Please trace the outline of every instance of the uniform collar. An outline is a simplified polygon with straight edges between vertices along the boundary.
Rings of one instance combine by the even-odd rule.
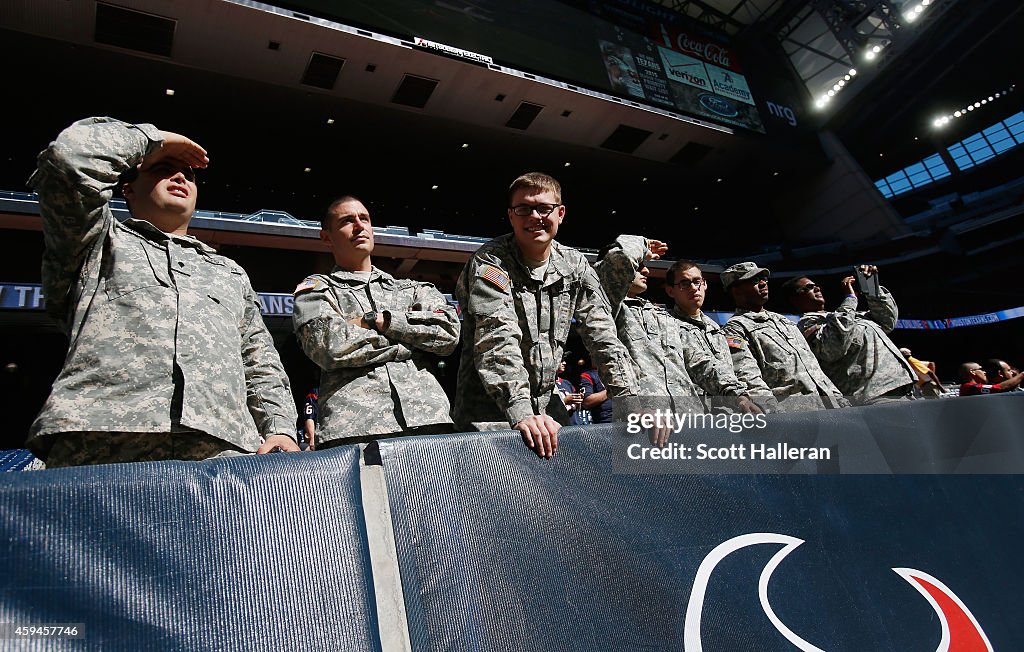
[[[697,316],[691,316],[682,311],[678,306],[673,304],[670,311],[672,315],[682,320],[705,329],[708,327],[707,318],[703,312],[699,310]]]
[[[336,265],[329,276],[333,279],[347,283],[360,284],[367,282],[380,281],[385,282],[392,281],[394,277],[372,265],[368,281],[364,279],[360,273],[350,272]]]
[[[545,276],[541,286],[545,287],[551,285],[563,278],[570,276],[572,272],[570,263],[562,246],[557,241],[553,241],[547,264]],[[531,269],[525,262],[524,257],[515,239],[514,233],[508,235],[514,258],[529,278]]]
[[[124,225],[142,235],[154,241],[159,242],[173,241],[181,245],[195,248],[207,255],[213,255],[217,254],[216,250],[190,235],[183,235],[169,234],[161,230],[151,223],[145,220],[130,217],[123,220]]]
[[[774,313],[766,309],[759,311],[754,311],[742,308],[737,308],[735,312],[735,316],[744,316],[755,321],[767,321],[771,320]]]

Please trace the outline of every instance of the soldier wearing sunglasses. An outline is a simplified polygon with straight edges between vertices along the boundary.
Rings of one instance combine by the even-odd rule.
[[[881,286],[878,295],[864,294],[868,311],[858,311],[859,299],[856,288],[856,277],[851,275],[843,279],[844,299],[834,311],[825,310],[825,299],[821,286],[806,277],[790,279],[781,287],[791,305],[802,314],[798,325],[826,374],[855,406],[910,397],[917,379],[915,372],[888,335],[896,325],[898,310],[891,293]],[[860,268],[865,277],[877,276],[877,267],[865,265]]]
[[[762,377],[778,401],[780,411],[799,411],[846,407],[850,404],[835,385],[822,370],[817,360],[796,324],[783,315],[766,309],[769,294],[768,283],[770,271],[751,262],[743,262],[731,266],[721,273],[720,279],[724,288],[731,296],[736,305],[736,310],[723,329],[727,337],[731,338],[730,347],[737,376],[743,377],[752,374],[754,370],[745,368],[751,360],[755,362]],[[742,355],[743,350],[749,351],[749,356]]]
[[[45,246],[41,271],[48,309],[71,339],[68,357],[28,438],[28,447],[51,466],[168,459],[200,459],[226,454],[299,449],[293,437],[296,412],[288,380],[261,315],[259,301],[243,269],[186,232],[198,198],[194,169],[208,166],[206,151],[191,139],[144,124],[134,125],[107,118],[91,118],[70,125],[41,155],[29,185],[39,194]],[[122,191],[133,217],[120,222],[115,218],[108,204],[116,188]]]

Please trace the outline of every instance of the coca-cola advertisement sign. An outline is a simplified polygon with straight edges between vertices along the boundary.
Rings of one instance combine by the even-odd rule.
[[[737,72],[742,72],[734,53],[727,47],[713,41],[662,23],[657,23],[654,38],[659,45],[700,59],[706,62]]]

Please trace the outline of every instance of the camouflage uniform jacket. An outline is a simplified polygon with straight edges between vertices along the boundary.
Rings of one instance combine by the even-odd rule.
[[[322,441],[399,433],[406,429],[435,424],[451,424],[448,398],[430,369],[432,357],[449,355],[458,344],[459,322],[456,312],[432,284],[394,277],[374,267],[368,278],[337,268],[329,275],[314,275],[306,278],[296,289],[293,322],[299,343],[308,357],[322,369],[319,399],[319,425]],[[383,333],[347,323],[371,310],[390,313],[390,323]]]
[[[662,307],[640,297],[628,298],[627,293],[648,250],[647,240],[641,236],[621,235],[595,267],[611,306],[619,337],[638,366],[640,374],[640,395],[647,397],[670,397],[672,409],[680,409],[679,400],[684,397],[711,396],[734,396],[745,393],[745,389],[731,372],[719,367],[715,358],[694,342],[690,331],[685,329]],[[702,409],[695,405],[688,405],[687,409]]]
[[[144,220],[128,219],[120,223],[107,205],[122,173],[133,168],[163,140],[153,125],[131,125],[102,117],[75,122],[41,153],[30,184],[39,194],[45,246],[42,276],[48,309],[71,339],[63,368],[29,436],[34,448],[45,452],[54,433],[80,431],[167,432],[194,429],[254,452],[261,436],[281,434],[294,438],[295,406],[281,361],[262,319],[259,300],[242,268],[192,237],[166,234]]]
[[[845,407],[848,403],[834,384],[823,372],[797,325],[783,315],[767,310],[757,312],[739,309],[729,320],[723,329],[726,336],[738,338],[739,344],[749,349],[750,356],[744,356],[741,350],[733,349],[732,358],[737,377],[742,379],[749,378],[755,371],[750,365],[756,364],[764,381],[780,403],[779,410],[816,409],[827,407]],[[805,397],[787,406],[782,403],[794,397]]]
[[[695,318],[686,314],[675,305],[669,312],[679,321],[681,327],[692,334],[694,345],[705,350],[716,359],[719,365],[737,378],[741,384],[746,385],[746,394],[752,398],[764,409],[770,411],[778,407],[774,395],[761,376],[760,371],[747,346],[736,337],[727,338],[719,324],[701,311]],[[733,361],[734,354],[743,362],[739,365],[744,371],[743,379],[737,376]]]
[[[865,296],[869,308],[868,312],[857,312],[858,297],[849,295],[834,312],[809,312],[800,317],[799,326],[826,374],[831,378],[838,388],[856,404],[862,404],[904,386],[910,391],[917,378],[912,368],[887,335],[895,326],[898,315],[897,307],[892,296],[885,288],[881,288],[880,297]]]
[[[456,291],[463,313],[463,348],[453,415],[459,427],[471,427],[473,423],[506,422],[512,426],[528,416],[546,413],[564,424],[569,417],[555,389],[555,378],[572,320],[576,318],[578,330],[612,396],[636,395],[637,378],[632,359],[615,335],[615,326],[598,278],[582,254],[554,241],[543,281],[532,279],[511,233],[486,242],[468,262],[459,279]]]

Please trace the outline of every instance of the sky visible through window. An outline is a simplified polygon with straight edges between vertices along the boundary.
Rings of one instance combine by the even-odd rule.
[[[965,170],[995,157],[1019,145],[1024,143],[1024,110],[1007,118],[950,146],[948,152],[956,166],[961,170]],[[887,199],[950,176],[950,169],[938,153],[929,156],[886,177],[875,181],[876,186]]]

